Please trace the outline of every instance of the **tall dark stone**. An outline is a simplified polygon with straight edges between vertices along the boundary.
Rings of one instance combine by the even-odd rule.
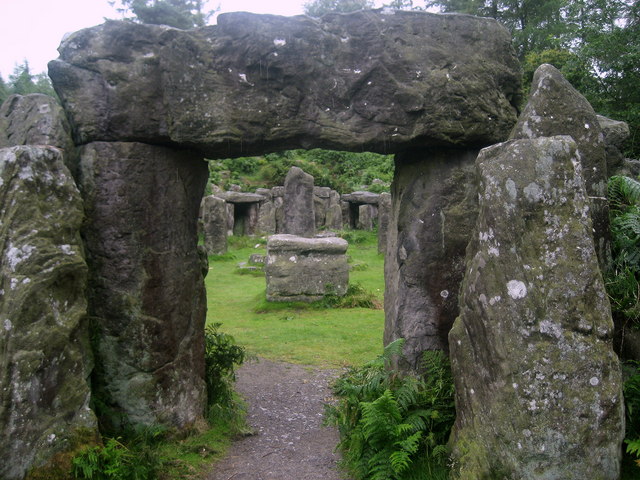
[[[94,375],[94,393],[103,405],[101,416],[106,425],[117,428],[130,424],[137,426],[161,424],[186,429],[202,419],[205,403],[203,334],[206,304],[202,270],[197,250],[197,220],[199,207],[207,177],[207,166],[197,154],[136,143],[98,143],[85,145],[81,151],[80,186],[85,203],[86,219],[83,230],[89,267],[89,311],[95,335],[96,371]]]
[[[458,313],[458,290],[463,277],[465,252],[477,214],[477,195],[473,165],[477,150],[462,151],[442,149],[425,153],[413,153],[397,156],[395,176],[392,186],[392,205],[387,236],[387,250],[385,262],[385,345],[398,338],[405,338],[404,352],[407,362],[400,367],[414,369],[419,368],[423,350],[448,350],[447,335]]]
[[[315,232],[314,192],[314,178],[298,167],[293,166],[289,171],[285,179],[284,190],[284,213],[283,218],[284,226],[283,233],[305,237],[309,237],[313,236]]]

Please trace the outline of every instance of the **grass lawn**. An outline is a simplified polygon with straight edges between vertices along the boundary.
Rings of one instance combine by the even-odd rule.
[[[382,351],[382,340],[384,325],[384,313],[382,309],[348,308],[311,308],[306,305],[294,304],[269,304],[264,300],[266,287],[264,277],[237,273],[237,263],[247,260],[252,253],[266,254],[266,247],[257,239],[245,239],[231,238],[229,251],[226,255],[210,257],[209,274],[205,280],[208,300],[207,323],[222,322],[221,330],[234,336],[237,342],[245,347],[250,354],[274,360],[280,360],[294,363],[334,367],[348,365],[358,365],[377,357]],[[384,292],[383,255],[377,253],[377,239],[375,233],[365,232],[347,232],[347,240],[351,240],[348,251],[351,266],[350,283],[358,283],[366,290],[375,294],[381,306]],[[257,309],[265,313],[257,313]]]

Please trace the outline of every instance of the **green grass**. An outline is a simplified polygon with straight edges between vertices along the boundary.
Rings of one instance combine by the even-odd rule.
[[[263,276],[239,275],[236,270],[237,263],[247,260],[252,253],[266,253],[265,245],[257,239],[241,239],[231,238],[229,253],[219,257],[210,257],[210,271],[205,281],[207,289],[208,305],[207,323],[222,322],[221,330],[234,336],[237,342],[245,347],[250,354],[270,359],[302,364],[334,367],[348,365],[359,365],[382,353],[382,340],[384,325],[384,313],[383,309],[357,308],[315,308],[300,304],[270,304],[265,307],[265,280]],[[357,243],[351,243],[347,252],[354,267],[350,273],[350,283],[357,283],[375,296],[382,306],[384,288],[383,267],[383,255],[377,253],[377,241],[375,233],[358,232]]]

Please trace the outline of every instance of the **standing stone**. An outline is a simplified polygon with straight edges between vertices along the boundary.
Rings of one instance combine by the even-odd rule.
[[[212,195],[203,198],[202,203],[202,221],[205,247],[208,255],[220,255],[226,253],[227,249],[227,205],[225,201],[218,197]]]
[[[449,335],[453,373],[456,386],[456,422],[452,438],[455,478],[468,480],[503,478],[534,479],[618,479],[624,427],[624,413],[619,362],[612,348],[613,321],[594,246],[588,198],[581,174],[580,157],[576,143],[567,136],[512,141],[482,150],[478,158],[480,212],[468,251],[466,273],[461,292],[460,315]]]
[[[337,237],[309,238],[285,234],[269,236],[267,247],[267,258],[265,269],[267,286],[266,291],[266,297],[268,301],[298,301],[309,302],[322,299],[325,295],[330,294],[342,296],[347,292],[349,275],[349,270],[346,254],[348,246],[347,240]]]
[[[284,186],[278,186],[272,188],[274,207],[275,211],[276,229],[276,233],[283,233],[284,229]]]
[[[391,211],[391,195],[388,193],[380,193],[380,200],[378,206],[378,253],[383,253],[386,251],[388,227],[389,225],[389,219]]]
[[[371,231],[375,228],[374,220],[377,216],[377,208],[373,205],[367,204],[363,204],[358,206],[358,223],[357,228],[361,230]]]
[[[82,147],[80,185],[85,202],[86,220],[83,228],[89,267],[89,309],[96,336],[94,347],[96,366],[93,385],[96,398],[103,404],[103,422],[109,428],[118,429],[129,424],[134,426],[165,425],[186,430],[201,419],[205,405],[203,336],[206,306],[202,267],[197,250],[197,215],[207,177],[207,166],[197,154],[137,143],[95,142]]]
[[[298,167],[292,166],[285,179],[284,190],[284,233],[300,236],[309,237],[313,236],[315,232],[315,220],[313,195],[314,183],[314,178]]]
[[[331,189],[328,187],[320,187],[314,186],[314,204],[315,224],[315,228],[318,229],[324,228],[326,226],[326,222],[327,212],[329,207],[330,193]]]
[[[622,152],[625,143],[630,136],[630,132],[628,124],[622,121],[617,121],[597,114],[598,123],[603,132],[607,155],[607,167],[609,176],[615,175],[619,172],[624,172],[624,157]]]
[[[257,232],[268,235],[276,234],[276,209],[272,200],[266,200],[259,204]]]
[[[341,227],[345,230],[355,228],[354,219],[355,215],[352,214],[351,207],[351,203],[342,199],[343,195],[341,198],[340,204],[343,223],[343,227]]]
[[[2,246],[0,304],[0,478],[9,480],[22,479],[29,469],[46,466],[56,454],[75,448],[75,443],[87,436],[97,438],[96,417],[88,407],[90,395],[88,380],[92,365],[87,324],[87,303],[86,299],[87,271],[79,232],[83,217],[82,200],[58,149],[44,146],[20,146],[0,150],[0,233]]]
[[[340,196],[338,192],[334,190],[331,190],[329,200],[329,204],[325,221],[325,225],[327,229],[334,230],[341,230],[343,227],[342,209],[340,203]]]
[[[75,147],[71,135],[71,129],[61,105],[53,98],[43,94],[36,93],[23,96],[15,94],[8,97],[0,107],[0,148],[23,145],[48,145],[57,147],[63,150],[64,154],[63,160],[72,173],[75,174],[77,159]]]
[[[555,67],[544,63],[536,71],[533,78],[529,100],[511,134],[510,139],[547,137],[558,135],[570,135],[578,146],[587,193],[589,197],[591,216],[593,224],[595,245],[601,268],[605,271],[610,263],[610,249],[608,207],[606,195],[608,177],[607,172],[607,153],[603,134],[597,116],[589,102],[569,83]]]
[[[419,369],[423,350],[448,350],[447,335],[458,313],[458,292],[465,270],[465,250],[470,239],[477,213],[477,190],[474,180],[474,162],[477,150],[460,151],[443,149],[427,155],[415,153],[396,156],[396,175],[392,186],[392,207],[387,238],[388,245],[385,260],[385,325],[384,340],[385,345],[399,338],[405,338],[404,352],[405,360],[397,367],[413,370]]]

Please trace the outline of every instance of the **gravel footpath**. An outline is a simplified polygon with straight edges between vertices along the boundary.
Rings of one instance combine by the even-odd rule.
[[[322,426],[323,406],[331,395],[328,385],[339,372],[335,370],[328,370],[260,359],[245,364],[238,370],[236,388],[248,403],[247,422],[256,434],[239,439],[233,443],[226,457],[215,465],[214,469],[205,480],[347,480],[337,466],[338,454],[334,451],[339,439],[336,429]]]

